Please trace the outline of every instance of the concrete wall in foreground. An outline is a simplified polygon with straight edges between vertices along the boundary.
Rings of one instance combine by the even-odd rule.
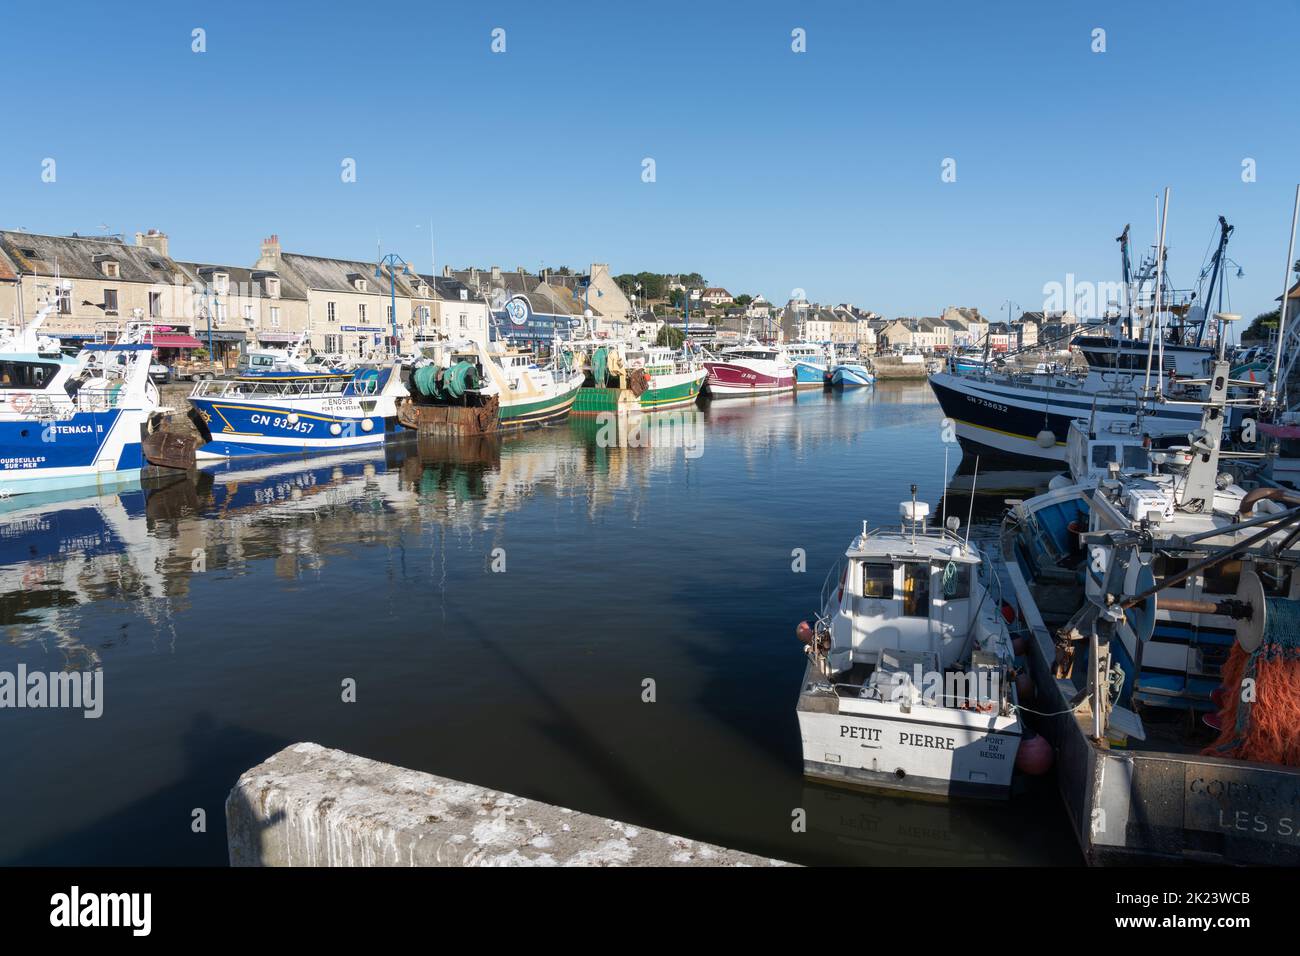
[[[473,866],[500,865],[547,866],[754,866],[783,865],[775,861],[577,812],[429,774],[408,770],[309,743],[299,743],[286,748],[242,775],[225,802],[230,863],[234,866]]]

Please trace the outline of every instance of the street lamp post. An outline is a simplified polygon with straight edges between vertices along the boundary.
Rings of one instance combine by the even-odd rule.
[[[374,275],[377,279],[383,278],[383,266],[387,266],[390,285],[390,324],[391,334],[388,351],[390,355],[397,354],[399,340],[397,330],[395,298],[396,280],[396,268],[400,263],[402,275],[407,276],[411,275],[412,271],[404,259],[395,253],[389,253],[382,257],[376,267]]]

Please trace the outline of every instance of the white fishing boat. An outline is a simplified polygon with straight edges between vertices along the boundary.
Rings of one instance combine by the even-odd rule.
[[[978,547],[956,535],[956,517],[944,528],[928,528],[928,504],[916,501],[914,485],[911,499],[900,504],[900,527],[868,530],[865,524],[827,579],[816,624],[802,623],[798,630],[808,658],[797,706],[806,775],[838,783],[935,794],[1007,797],[1024,728],[1018,710],[1012,641],[1001,608],[997,582]]]
[[[171,409],[161,404],[158,389],[148,375],[153,349],[134,326],[109,340],[86,344],[74,358],[62,354],[57,341],[40,335],[40,327],[54,308],[51,303],[21,328],[0,331],[0,496],[110,485],[139,478],[152,467],[184,469],[193,465],[193,441],[162,431]]]

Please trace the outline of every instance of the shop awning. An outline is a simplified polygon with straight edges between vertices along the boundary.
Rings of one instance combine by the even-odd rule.
[[[191,335],[175,333],[154,333],[148,340],[155,348],[165,348],[190,349],[203,347],[202,343]]]

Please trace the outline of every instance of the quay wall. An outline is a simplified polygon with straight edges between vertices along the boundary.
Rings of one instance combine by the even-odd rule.
[[[225,804],[230,864],[236,866],[781,866],[782,862],[586,814],[435,775],[409,770],[311,743],[292,744],[240,776]]]

